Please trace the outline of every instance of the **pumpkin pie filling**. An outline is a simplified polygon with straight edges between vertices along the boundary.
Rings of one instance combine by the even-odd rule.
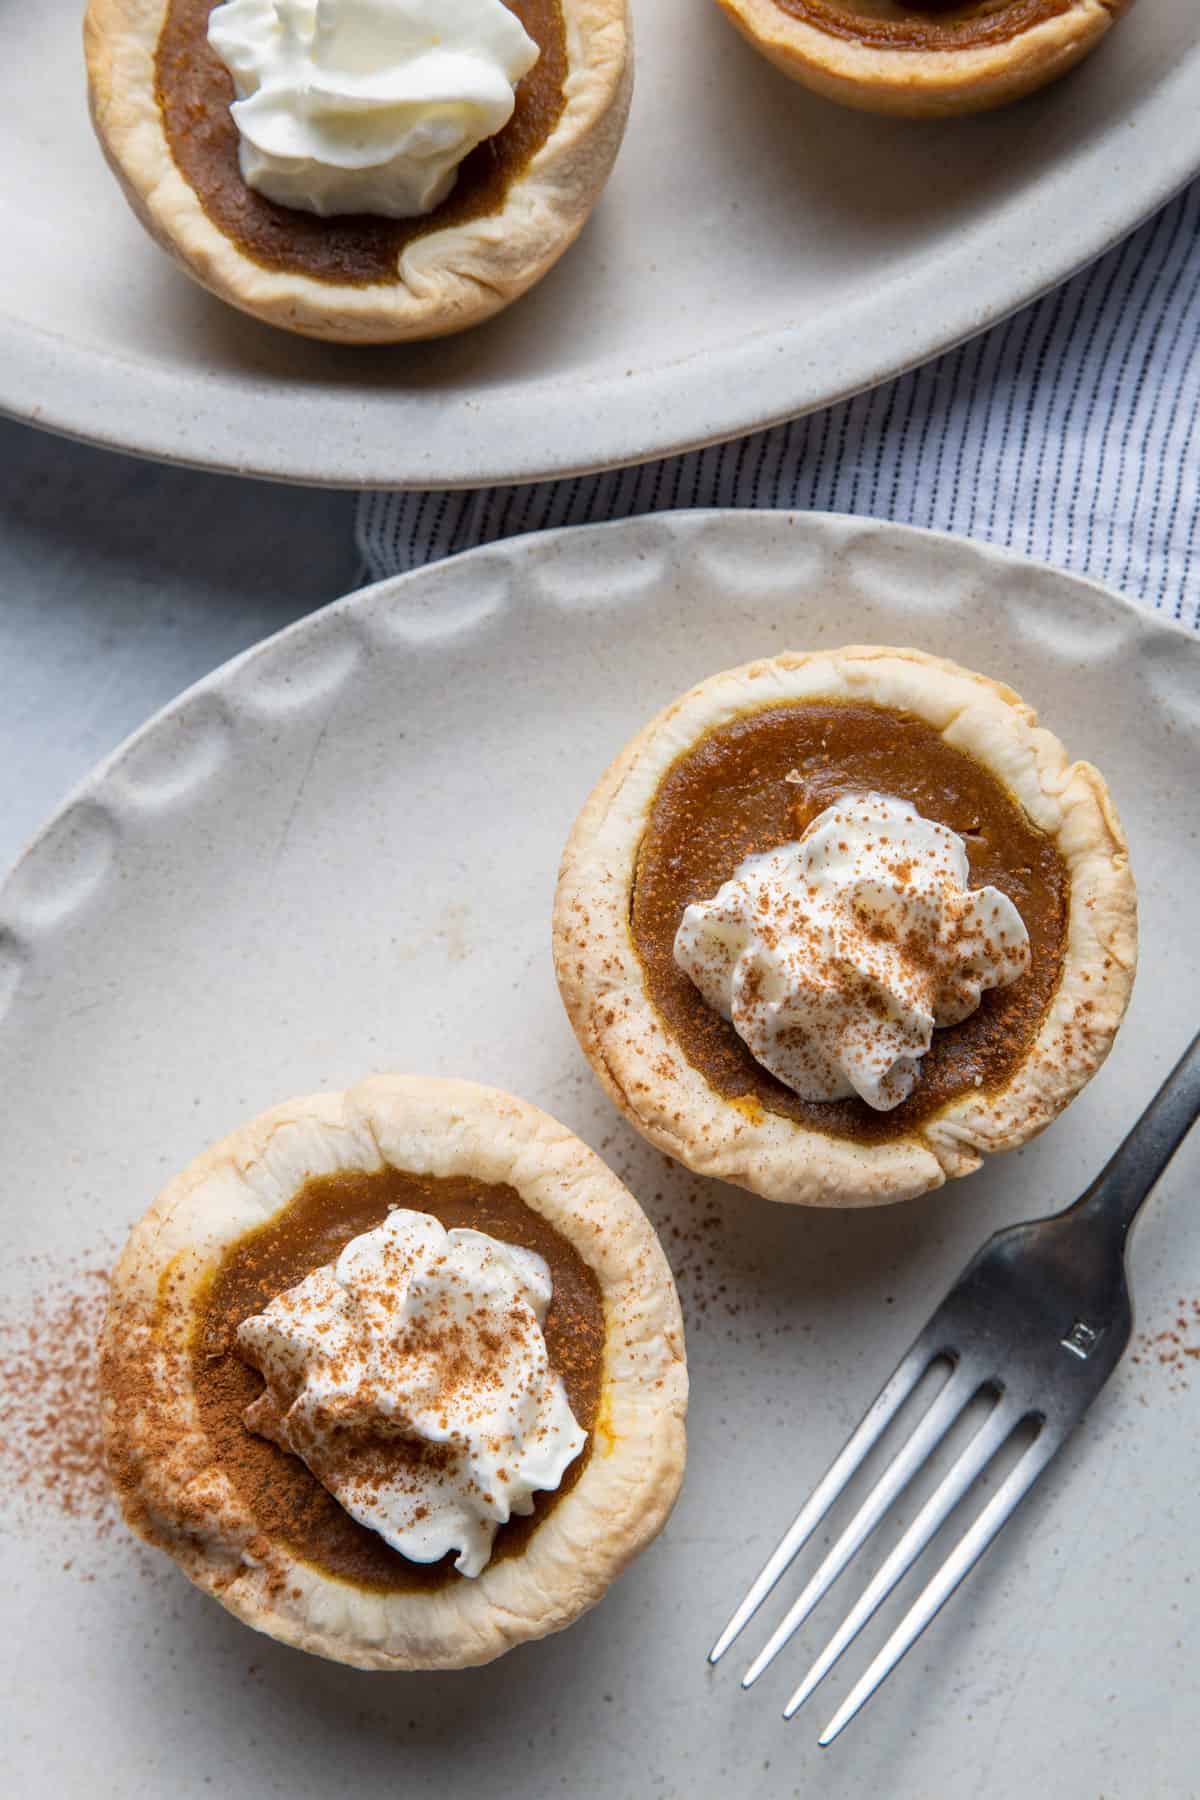
[[[932,51],[975,48],[1002,44],[1037,25],[1070,11],[1077,0],[978,0],[973,4],[901,4],[896,0],[772,0],[779,11],[822,32],[875,49]]]
[[[638,852],[629,923],[649,995],[690,1062],[720,1094],[733,1101],[749,1102],[834,1136],[875,1143],[903,1138],[963,1092],[999,1087],[1016,1070],[1036,1035],[1059,981],[1065,947],[1069,900],[1069,876],[1054,841],[1037,829],[994,775],[914,715],[866,703],[798,701],[749,713],[710,731],[680,755],[659,784]],[[1029,932],[1031,956],[1029,972],[1009,987],[990,990],[967,1020],[935,1032],[912,1095],[893,1109],[880,1113],[858,1098],[814,1102],[795,1095],[756,1061],[731,1025],[707,1003],[674,959],[675,936],[686,906],[712,897],[746,857],[798,839],[820,811],[852,794],[870,791],[909,801],[927,818],[947,825],[964,840],[974,887],[996,886],[1014,902]]]
[[[264,267],[341,285],[363,285],[399,280],[399,258],[408,245],[433,232],[499,212],[512,185],[553,132],[565,105],[566,35],[560,0],[504,0],[541,51],[538,61],[517,88],[513,116],[503,130],[481,144],[462,162],[454,189],[437,209],[419,218],[394,220],[366,214],[323,218],[276,204],[245,184],[239,164],[239,134],[229,108],[235,97],[231,75],[208,41],[208,17],[220,0],[169,0],[156,54],[156,90],[166,138],[174,161],[215,226],[247,256]]]
[[[428,1566],[410,1561],[350,1516],[299,1459],[246,1428],[244,1410],[263,1392],[263,1377],[240,1358],[234,1345],[237,1325],[317,1268],[334,1261],[349,1240],[375,1228],[396,1206],[433,1215],[445,1228],[468,1227],[541,1255],[549,1266],[554,1292],[543,1330],[551,1367],[562,1379],[573,1415],[590,1440],[555,1490],[536,1494],[530,1516],[512,1519],[497,1530],[491,1561],[521,1553],[534,1530],[583,1473],[600,1407],[605,1338],[604,1310],[597,1279],[570,1243],[510,1187],[458,1177],[425,1177],[388,1168],[311,1178],[281,1213],[228,1248],[200,1302],[192,1338],[192,1372],[199,1418],[220,1467],[265,1535],[326,1574],[375,1592],[431,1590],[459,1580],[452,1554]]]

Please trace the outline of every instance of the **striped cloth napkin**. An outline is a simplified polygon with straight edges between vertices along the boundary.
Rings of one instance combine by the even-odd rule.
[[[1064,285],[984,334],[909,374],[832,408],[730,443],[623,471],[516,487],[421,493],[367,492],[359,497],[356,532],[369,577],[375,580],[514,533],[682,507],[797,508],[870,515],[976,537],[1099,580],[1195,629],[1200,629],[1200,185],[1198,181],[1124,242]]]

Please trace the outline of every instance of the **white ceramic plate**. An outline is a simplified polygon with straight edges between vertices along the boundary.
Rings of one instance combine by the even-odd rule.
[[[981,329],[1068,274],[1129,230],[1200,168],[1200,22],[1194,0],[1144,0],[1074,76],[1028,103],[979,119],[924,125],[852,114],[806,94],[754,55],[707,0],[637,0],[638,87],[628,136],[607,195],[581,242],[539,289],[487,328],[432,346],[360,351],[310,344],[240,316],[192,284],[142,233],[104,165],[85,116],[77,0],[5,1],[6,53],[0,61],[0,229],[6,271],[0,303],[0,408],[77,436],[146,455],[301,481],[352,485],[433,486],[519,480],[619,465],[730,436],[864,389]]]
[[[293,627],[198,685],[129,742],[47,826],[0,893],[7,1012],[0,1027],[6,1207],[4,1309],[27,1306],[32,1253],[68,1268],[106,1254],[170,1172],[235,1123],[275,1100],[387,1067],[461,1074],[514,1088],[571,1123],[627,1178],[663,1234],[686,1302],[693,1387],[688,1481],[667,1533],[567,1636],[520,1650],[482,1672],[414,1677],[360,1676],[255,1638],[151,1553],[17,1506],[0,1543],[4,1736],[21,1795],[228,1795],[583,1796],[1029,1796],[1183,1800],[1200,1760],[1193,1567],[1200,1508],[1200,1438],[1178,1371],[1126,1361],[1075,1444],[943,1619],[828,1759],[813,1739],[865,1654],[852,1654],[810,1716],[785,1728],[781,1702],[845,1600],[836,1594],[779,1670],[750,1697],[738,1691],[739,1657],[713,1675],[704,1656],[726,1613],[941,1291],[991,1227],[1071,1199],[1134,1117],[1197,1024],[1200,945],[1184,914],[1200,883],[1200,644],[1088,584],[950,539],[845,519],[748,513],[675,515],[512,541],[365,591]],[[582,1062],[555,993],[547,935],[557,857],[574,813],[608,759],[662,702],[709,671],[781,647],[892,640],[946,653],[1012,681],[1080,753],[1102,763],[1124,814],[1141,882],[1145,958],[1130,1016],[1110,1063],[1065,1118],[1029,1149],[916,1204],[844,1217],[776,1207],[672,1168],[617,1118]],[[1178,1298],[1200,1293],[1199,1141],[1180,1156],[1140,1229],[1134,1261],[1141,1329],[1174,1329]]]

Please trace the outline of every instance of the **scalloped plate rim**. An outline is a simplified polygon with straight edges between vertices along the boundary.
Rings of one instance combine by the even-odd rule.
[[[896,535],[903,540],[930,543],[1002,568],[1019,568],[1089,592],[1099,605],[1131,620],[1140,633],[1161,631],[1200,657],[1200,637],[1177,621],[1139,605],[1118,590],[1097,581],[1003,547],[948,532],[851,514],[780,509],[697,508],[664,511],[582,525],[567,525],[491,541],[348,592],[239,652],[165,703],[75,784],[27,841],[8,868],[0,870],[0,932],[5,928],[4,903],[11,882],[49,833],[74,806],[97,797],[107,782],[148,739],[199,695],[221,691],[231,679],[263,657],[320,632],[335,618],[367,611],[385,596],[401,593],[448,568],[466,565],[498,552],[519,556],[539,555],[585,535],[635,538],[659,527],[671,538],[677,532],[754,521],[751,530],[772,528],[785,521],[818,534],[849,529],[868,536]]]

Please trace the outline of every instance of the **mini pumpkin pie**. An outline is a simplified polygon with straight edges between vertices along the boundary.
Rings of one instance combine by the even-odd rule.
[[[856,109],[910,117],[937,117],[988,110],[1016,99],[1058,78],[1090,51],[1130,3],[1126,0],[950,0],[773,0],[717,0],[739,30],[784,73],[817,92]]]
[[[204,286],[241,309],[303,335],[354,343],[427,339],[466,328],[500,311],[544,275],[581,230],[607,178],[625,129],[634,69],[626,0],[457,0],[448,10],[440,0],[90,0],[84,28],[92,119],[106,155],[142,225]]]
[[[1014,692],[997,682],[916,650],[862,647],[778,657],[714,676],[669,706],[622,752],[585,805],[565,850],[554,911],[554,948],[560,990],[581,1045],[609,1095],[648,1139],[692,1168],[783,1202],[854,1206],[905,1199],[977,1169],[984,1154],[1022,1145],[1065,1107],[1106,1057],[1127,1004],[1136,962],[1136,898],[1123,834],[1105,784],[1093,767],[1075,762]]]
[[[505,1094],[463,1082],[376,1076],[341,1094],[314,1096],[274,1108],[202,1155],[169,1185],[134,1231],[116,1269],[102,1345],[101,1386],[107,1459],[128,1523],[238,1617],[286,1643],[365,1669],[471,1666],[573,1622],[660,1529],[677,1495],[685,1460],[686,1369],[677,1293],[657,1238],[633,1197],[591,1151],[548,1116]]]

